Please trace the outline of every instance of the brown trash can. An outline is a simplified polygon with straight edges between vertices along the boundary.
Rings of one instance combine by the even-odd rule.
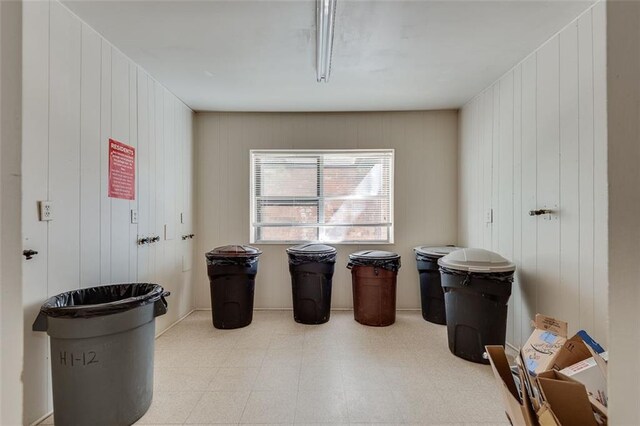
[[[354,306],[354,317],[356,321],[364,325],[375,326],[389,326],[395,322],[396,314],[396,298],[397,274],[400,267],[401,257],[397,254],[392,252],[367,250],[353,253],[349,256],[349,262],[347,266],[351,270]]]

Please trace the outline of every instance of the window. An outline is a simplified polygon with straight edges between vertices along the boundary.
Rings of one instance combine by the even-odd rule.
[[[393,176],[394,150],[350,150],[322,151],[300,150],[291,151],[271,150],[266,151],[252,150],[251,155],[251,243],[318,241],[336,243],[393,243]]]

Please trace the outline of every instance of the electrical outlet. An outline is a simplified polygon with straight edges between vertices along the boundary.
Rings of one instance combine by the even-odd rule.
[[[38,204],[39,220],[42,221],[52,221],[53,219],[53,203],[54,202],[46,200],[48,201],[39,201]]]
[[[131,224],[137,224],[138,222],[138,213],[136,209],[131,209],[130,214],[130,218]]]
[[[493,223],[493,210],[491,209],[487,209],[485,212],[485,222],[486,224],[490,224]]]

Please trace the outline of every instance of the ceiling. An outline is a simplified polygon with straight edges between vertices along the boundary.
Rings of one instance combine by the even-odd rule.
[[[592,1],[477,1],[371,1],[337,0],[334,49],[330,83],[316,83],[315,62],[315,0],[264,1],[181,1],[64,1],[68,7],[196,111],[341,111],[434,109],[459,107],[498,78],[586,9]]]

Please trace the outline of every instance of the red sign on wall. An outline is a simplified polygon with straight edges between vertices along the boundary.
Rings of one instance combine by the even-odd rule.
[[[108,196],[112,198],[131,200],[135,200],[135,148],[115,140],[109,138],[109,189]]]

